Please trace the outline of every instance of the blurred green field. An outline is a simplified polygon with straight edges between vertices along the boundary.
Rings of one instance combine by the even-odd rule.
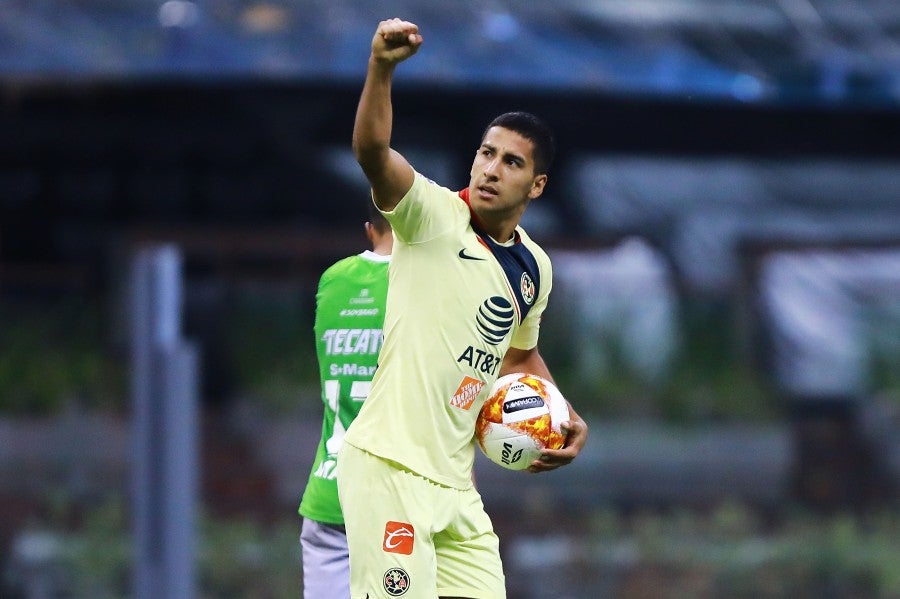
[[[542,597],[589,599],[620,598],[801,598],[826,597],[886,599],[900,596],[900,514],[893,512],[824,515],[794,509],[773,519],[736,504],[727,504],[702,512],[684,510],[621,512],[603,508],[578,520],[578,531],[556,529],[548,522],[523,523],[518,534],[502,537],[510,599],[535,599]],[[51,593],[43,596],[94,599],[128,597],[130,576],[130,546],[125,512],[120,502],[110,501],[87,513],[77,528],[54,527],[53,522],[26,530],[19,542],[44,543],[43,559],[32,558],[30,571],[20,563],[8,564],[3,578],[10,592],[23,592],[30,572],[32,585],[39,578]],[[200,529],[200,549],[197,557],[198,597],[209,599],[296,599],[301,588],[298,519],[289,516],[266,524],[252,518],[222,519],[203,517]]]
[[[685,312],[685,344],[675,356],[665,379],[648,383],[624,363],[615,338],[598,338],[595,343],[606,352],[605,367],[588,379],[574,367],[577,348],[567,342],[567,331],[579,323],[567,321],[565,310],[559,310],[552,325],[545,326],[542,350],[565,394],[583,411],[610,418],[641,416],[676,422],[702,422],[706,420],[765,420],[779,417],[778,400],[768,391],[765,374],[748,361],[748,351],[728,309],[697,306]],[[0,299],[0,414],[45,415],[56,413],[72,403],[81,409],[127,411],[129,356],[126,322],[106,305],[77,299],[19,302]],[[209,388],[226,396],[205,398],[214,404],[226,403],[235,397],[250,399],[275,412],[316,406],[297,406],[298,398],[318,395],[310,298],[289,293],[257,294],[237,295],[215,313],[216,330],[210,334],[208,326],[192,335],[189,317],[187,337],[199,343]],[[204,334],[215,338],[204,346]]]

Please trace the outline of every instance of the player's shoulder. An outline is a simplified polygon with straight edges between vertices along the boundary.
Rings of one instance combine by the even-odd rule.
[[[459,192],[449,188],[435,181],[422,173],[415,171],[415,180],[413,186],[410,191],[421,196],[438,197],[460,208],[465,209],[466,205],[465,201],[460,197]]]
[[[387,270],[388,265],[390,261],[390,256],[378,254],[370,250],[366,250],[361,253],[343,258],[334,263],[323,272],[322,278],[331,278],[356,275],[369,272],[376,273]]]
[[[540,263],[546,263],[549,267],[550,261],[549,256],[540,244],[528,235],[528,234],[522,226],[517,226],[516,230],[519,236],[520,241],[536,258]]]
[[[325,269],[320,277],[320,286],[332,281],[348,278],[353,278],[361,269],[370,267],[373,262],[366,260],[360,255],[353,255],[340,259]]]
[[[392,211],[384,213],[394,229],[395,240],[405,244],[422,243],[443,237],[469,222],[469,207],[458,193],[430,179],[416,171],[416,177],[412,187]]]
[[[359,255],[352,255],[338,260],[326,268],[322,275],[323,277],[332,276],[353,267],[358,263],[360,259]]]

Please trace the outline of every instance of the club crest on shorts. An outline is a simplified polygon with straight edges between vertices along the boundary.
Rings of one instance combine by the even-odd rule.
[[[408,574],[401,568],[395,567],[386,571],[383,577],[383,586],[386,592],[392,596],[400,596],[406,593],[410,586],[410,579]]]
[[[407,523],[392,521],[388,521],[385,526],[383,545],[383,551],[390,553],[395,553],[409,555],[412,553],[414,544],[414,529],[412,525]]]

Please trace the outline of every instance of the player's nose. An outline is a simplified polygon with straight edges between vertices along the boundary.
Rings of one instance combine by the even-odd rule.
[[[496,179],[498,177],[499,167],[499,157],[495,157],[484,165],[483,171],[486,176],[492,179]]]

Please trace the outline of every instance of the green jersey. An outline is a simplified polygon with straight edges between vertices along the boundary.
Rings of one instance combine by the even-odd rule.
[[[346,430],[357,415],[368,394],[383,340],[383,325],[387,292],[389,257],[368,251],[338,261],[321,275],[316,296],[315,334],[324,414],[321,438],[298,512],[306,518],[329,524],[344,524],[338,498],[335,472],[336,458]]]
[[[501,245],[482,232],[468,206],[466,194],[444,188],[416,173],[414,184],[392,212],[384,213],[394,230],[384,344],[370,396],[344,439],[349,444],[394,462],[437,483],[459,489],[470,488],[474,451],[473,437],[477,415],[510,347],[529,350],[537,345],[540,319],[546,306],[552,283],[551,263],[545,252],[518,227],[513,241]]]

